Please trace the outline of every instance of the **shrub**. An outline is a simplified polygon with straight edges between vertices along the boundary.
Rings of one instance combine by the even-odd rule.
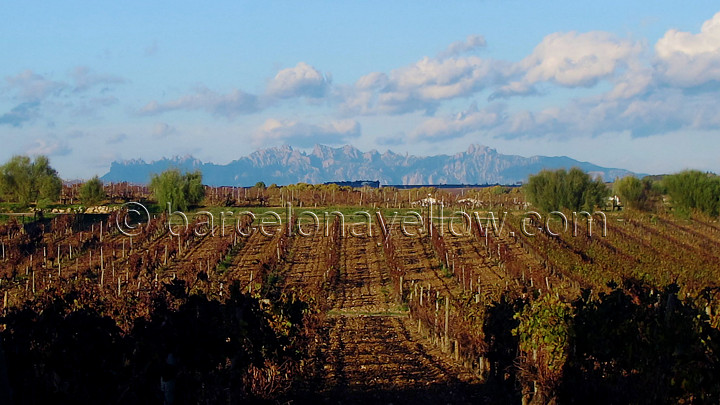
[[[584,209],[589,211],[602,204],[604,199],[608,194],[607,188],[601,180],[595,180],[578,168],[574,168],[567,172],[563,169],[552,171],[544,170],[530,177],[528,183],[524,188],[527,197],[529,201],[544,211],[552,211],[564,208],[576,211]]]
[[[151,179],[150,186],[154,196],[161,208],[164,209],[170,202],[172,209],[186,210],[189,206],[199,204],[204,197],[205,191],[202,182],[202,173],[198,171],[191,173],[181,174],[178,169],[170,169],[158,175],[153,175]]]
[[[716,218],[720,213],[720,178],[714,174],[691,170],[667,176],[663,180],[663,184],[672,200],[673,208],[679,211],[699,211]]]
[[[90,206],[92,205],[96,205],[100,202],[106,198],[106,194],[103,185],[102,181],[96,176],[83,184],[80,188],[79,193],[81,201],[86,205]]]
[[[5,164],[0,167],[0,194],[6,201],[17,202],[24,207],[39,200],[52,201],[58,201],[62,188],[62,182],[58,175],[56,170],[50,167],[48,158],[44,156],[38,156],[32,161],[28,156],[15,156]]]

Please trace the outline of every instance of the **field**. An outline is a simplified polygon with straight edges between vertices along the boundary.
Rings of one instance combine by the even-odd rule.
[[[157,211],[134,225],[121,209],[107,214],[60,214],[22,220],[11,216],[0,225],[0,296],[3,300],[2,340],[8,382],[19,404],[82,398],[103,403],[169,402],[214,403],[252,399],[272,402],[517,403],[523,397],[536,401],[665,402],[715,402],[720,399],[720,300],[720,223],[696,214],[682,219],[669,212],[606,211],[576,218],[569,211],[566,231],[559,215],[531,216],[519,190],[431,191],[437,200],[417,205],[429,190],[262,190],[210,189],[205,206],[189,211],[187,232],[180,216]],[[146,197],[140,189],[110,198],[113,205]]]

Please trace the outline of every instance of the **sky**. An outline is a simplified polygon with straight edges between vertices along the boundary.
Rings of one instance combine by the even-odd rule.
[[[720,173],[720,5],[715,1],[609,1],[588,3],[575,1],[320,1],[212,2],[166,1],[150,2],[16,2],[0,1],[0,163],[17,154],[46,155],[64,179],[85,179],[106,173],[113,161],[193,155],[202,161],[224,164],[263,148],[285,145],[308,151],[316,144],[421,155],[456,154],[472,144],[488,145],[503,154],[565,156],[606,166],[653,174],[670,173],[690,168]]]

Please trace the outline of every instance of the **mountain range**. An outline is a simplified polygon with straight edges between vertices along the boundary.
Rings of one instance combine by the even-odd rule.
[[[421,156],[403,155],[388,151],[382,154],[375,150],[363,152],[350,145],[336,148],[317,144],[310,153],[283,146],[259,150],[226,164],[205,163],[190,156],[166,158],[148,163],[142,160],[131,160],[112,163],[109,172],[101,178],[106,182],[126,182],[148,184],[152,174],[161,172],[172,167],[185,171],[200,170],[203,174],[203,183],[213,186],[250,186],[260,181],[282,185],[302,182],[315,184],[334,181],[377,180],[383,185],[494,184],[514,184],[527,181],[528,176],[544,169],[552,169],[578,167],[594,177],[601,176],[606,182],[635,173],[626,170],[600,167],[591,163],[578,161],[565,156],[554,157],[538,156],[527,157],[500,154],[495,149],[480,145],[470,145],[466,151],[450,155]]]

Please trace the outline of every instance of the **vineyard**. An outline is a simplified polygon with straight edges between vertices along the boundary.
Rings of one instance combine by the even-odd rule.
[[[228,225],[191,211],[187,228],[177,225],[178,218],[157,210],[126,233],[127,213],[113,208],[106,215],[70,212],[24,219],[9,217],[0,224],[0,295],[2,299],[0,393],[19,403],[76,402],[105,403],[234,403],[244,400],[275,402],[512,403],[584,402],[599,403],[718,403],[720,397],[720,224],[700,214],[682,218],[667,212],[607,211],[563,223],[559,216],[525,215],[527,206],[520,192],[399,190],[288,187],[207,189],[203,211],[233,213]],[[116,203],[150,198],[147,189],[125,185],[108,186],[108,201]],[[61,200],[72,205],[78,190],[65,187]],[[438,199],[437,205],[416,204],[430,192]],[[278,222],[268,212],[273,206],[280,215]]]

